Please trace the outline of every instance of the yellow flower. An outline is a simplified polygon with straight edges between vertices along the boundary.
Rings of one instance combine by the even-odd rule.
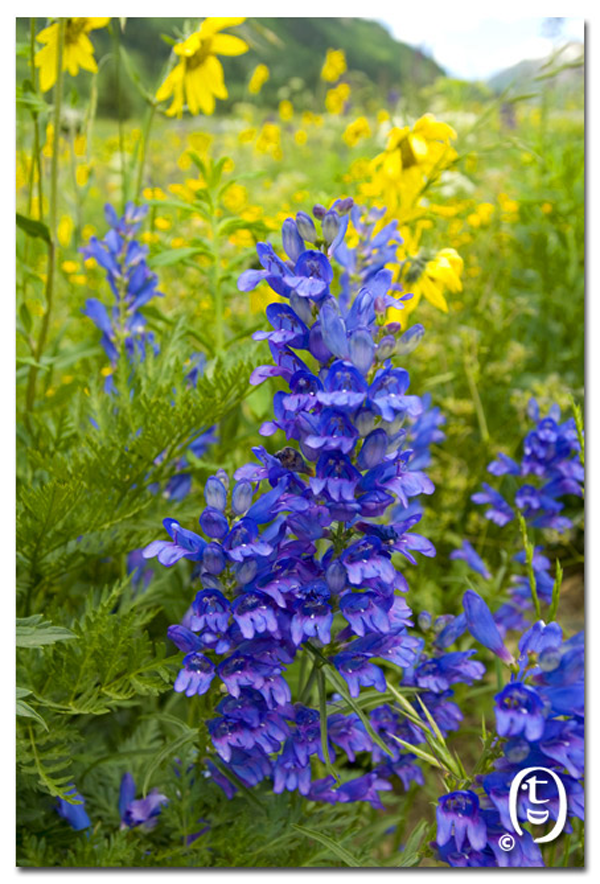
[[[71,260],[67,260],[62,263],[61,267],[65,273],[76,273],[79,269],[79,265],[75,262]]]
[[[82,164],[77,166],[76,173],[76,181],[78,186],[83,187],[87,184],[89,178],[90,170],[90,166],[86,164]]]
[[[94,73],[98,70],[94,55],[94,48],[87,34],[92,30],[104,27],[109,23],[110,18],[66,18],[65,39],[63,50],[62,65],[63,71],[67,70],[71,76],[77,76],[80,67]],[[35,66],[40,69],[40,87],[43,92],[47,91],[53,87],[56,81],[57,73],[57,62],[59,30],[59,22],[55,22],[40,32],[36,39],[45,45],[35,54]]]
[[[552,204],[548,202],[544,202],[541,206],[541,211],[545,214],[550,214],[553,210],[553,206]]]
[[[63,215],[60,220],[57,232],[59,242],[62,247],[66,248],[69,246],[74,227],[72,219],[68,215]]]
[[[282,100],[279,105],[279,115],[282,121],[286,122],[293,118],[294,111],[292,103],[288,100]]]
[[[216,55],[235,56],[245,53],[249,48],[245,41],[236,36],[218,33],[224,29],[241,24],[245,18],[206,18],[200,28],[183,42],[175,45],[174,52],[181,60],[169,74],[155,95],[158,102],[173,97],[171,105],[166,112],[168,116],[181,116],[186,102],[190,112],[195,115],[201,111],[209,116],[215,110],[215,98],[225,99],[229,96],[224,81],[224,71]]]
[[[493,214],[495,210],[494,205],[488,202],[484,202],[479,204],[476,208],[475,211],[481,220],[481,224],[486,225],[490,223]]]
[[[407,302],[404,312],[407,316],[416,309],[422,295],[435,307],[448,313],[448,304],[444,295],[445,290],[454,293],[462,291],[461,275],[464,263],[459,254],[453,248],[446,248],[437,252],[435,256],[423,265],[423,260],[418,256],[410,266],[406,275],[406,290],[413,293],[413,298]]]
[[[456,137],[455,131],[447,124],[437,121],[432,114],[425,114],[412,127],[394,128],[390,131],[385,151],[374,158],[371,164],[371,180],[360,188],[366,196],[379,197],[388,208],[389,215],[405,218],[413,211],[424,184],[429,176],[439,174],[458,156],[449,143]]]
[[[346,58],[343,50],[338,50],[328,49],[325,61],[321,73],[321,78],[326,82],[335,83],[347,69]]]
[[[251,127],[243,130],[238,134],[238,140],[240,144],[252,142],[256,136],[256,129]]]
[[[363,115],[356,120],[348,125],[342,137],[346,144],[350,147],[355,146],[361,139],[370,137],[372,133],[367,119]]]
[[[75,156],[81,158],[85,156],[87,147],[87,140],[85,135],[81,135],[76,136],[74,140],[74,152]]]
[[[279,126],[274,123],[266,122],[263,126],[256,141],[255,148],[258,153],[270,154],[276,159],[281,159],[282,155],[281,148],[281,135]]]
[[[155,226],[160,230],[169,230],[172,225],[171,219],[161,216],[157,216],[154,221]]]
[[[257,94],[261,91],[262,87],[268,80],[270,76],[269,68],[264,64],[261,63],[254,69],[248,85],[248,91],[252,94]]]
[[[236,183],[232,183],[227,188],[223,194],[221,199],[224,206],[232,213],[237,215],[244,209],[247,204],[248,196],[248,192],[245,186]]]
[[[294,139],[298,145],[302,145],[306,144],[307,140],[307,134],[304,129],[300,129],[295,132]]]
[[[327,92],[325,100],[326,109],[332,114],[337,115],[341,114],[344,108],[344,106],[350,95],[351,90],[348,84],[342,83]]]

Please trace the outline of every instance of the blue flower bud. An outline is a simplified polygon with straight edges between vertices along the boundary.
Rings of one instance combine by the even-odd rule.
[[[350,337],[348,342],[350,359],[355,366],[362,374],[366,375],[370,368],[373,362],[375,351],[375,345],[371,333],[366,329],[357,329]]]
[[[311,324],[313,319],[311,303],[309,299],[300,296],[293,290],[290,295],[290,305],[292,309],[301,320],[308,326]]]
[[[319,220],[323,219],[327,211],[325,207],[321,204],[317,204],[313,206],[313,216]]]
[[[362,408],[356,415],[354,419],[354,424],[361,437],[367,436],[375,427],[375,420],[377,416],[370,408]]]
[[[167,634],[168,638],[176,645],[178,649],[186,654],[200,649],[202,643],[198,636],[193,633],[192,631],[181,625],[173,625],[168,627]]]
[[[345,587],[347,583],[347,576],[345,567],[339,559],[335,559],[328,567],[325,576],[327,584],[331,592],[338,595]]]
[[[248,510],[251,505],[253,496],[253,491],[251,483],[247,480],[241,480],[233,487],[231,503],[235,514],[242,515]]]
[[[327,243],[333,242],[340,228],[340,219],[338,214],[334,210],[330,210],[325,215],[322,221],[322,227],[323,237]]]
[[[324,342],[321,325],[318,321],[311,327],[309,335],[309,351],[319,362],[324,363],[328,362],[333,355]]]
[[[347,357],[348,353],[348,344],[345,323],[337,310],[337,306],[330,302],[325,302],[322,306],[320,312],[321,331],[324,343],[329,350],[335,355],[343,359]]]
[[[394,337],[390,335],[385,335],[380,341],[377,347],[376,356],[377,361],[382,362],[389,358],[393,355],[396,345],[396,341]]]
[[[251,558],[246,558],[234,568],[237,581],[243,586],[249,583],[255,578],[258,568],[256,560]]]
[[[305,245],[303,240],[298,231],[296,224],[292,218],[289,218],[284,221],[282,228],[282,240],[283,248],[288,257],[295,263],[305,250]]]
[[[211,507],[207,507],[200,516],[199,523],[204,533],[211,538],[222,539],[226,536],[229,530],[228,522],[225,516],[218,509]]]
[[[335,209],[340,215],[344,215],[351,210],[354,204],[353,198],[349,197],[343,199],[337,200],[334,205]]]
[[[379,428],[370,433],[365,440],[357,459],[357,464],[360,470],[370,469],[378,465],[382,462],[387,450],[388,439],[385,430]]]
[[[223,512],[226,506],[227,492],[225,485],[215,476],[210,476],[207,481],[204,488],[204,494],[207,505]]]
[[[397,343],[396,348],[397,355],[403,356],[412,352],[420,343],[425,333],[424,325],[416,324],[406,331],[401,337]]]
[[[513,664],[514,658],[505,646],[499,631],[490,610],[484,600],[474,590],[467,590],[463,597],[463,603],[467,624],[467,628],[473,637],[507,664]]]
[[[223,571],[226,565],[226,561],[224,553],[220,544],[210,542],[205,548],[203,552],[203,565],[206,571],[213,575],[217,575]]]
[[[316,228],[312,219],[306,212],[299,211],[296,216],[296,224],[300,235],[306,242],[315,243],[317,239],[317,233]]]
[[[419,613],[417,620],[419,628],[424,632],[427,632],[431,628],[432,618],[430,613],[426,611],[423,611]]]
[[[227,491],[229,488],[229,476],[227,472],[223,469],[219,468],[216,473],[216,477],[221,481]]]

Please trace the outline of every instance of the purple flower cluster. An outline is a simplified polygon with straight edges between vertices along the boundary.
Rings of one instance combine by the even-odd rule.
[[[102,333],[101,343],[113,367],[117,364],[122,347],[131,362],[136,358],[144,360],[148,346],[155,354],[159,351],[153,332],[146,332],[146,319],[140,311],[153,297],[163,295],[157,289],[158,280],[156,274],[150,271],[146,262],[148,248],[140,245],[135,238],[141,223],[147,213],[147,207],[138,207],[129,201],[123,217],[119,219],[113,207],[107,204],[105,208],[105,217],[111,229],[101,241],[92,236],[88,245],[81,250],[86,259],[93,258],[104,271],[116,301],[110,313],[102,302],[95,298],[87,299],[83,311],[95,324]],[[105,389],[109,392],[114,392],[114,384],[110,374],[106,380]]]
[[[336,254],[346,230],[351,200],[336,201],[329,211],[315,206],[315,220],[303,212],[283,223],[284,260],[267,243],[256,247],[262,269],[247,270],[239,279],[239,289],[246,292],[265,281],[280,298],[266,309],[271,330],[254,334],[256,339],[267,340],[274,361],[253,371],[252,385],[274,377],[283,388],[274,394],[273,418],[261,427],[263,437],[283,433],[286,441],[274,455],[261,445],[252,449],[257,460],[238,469],[232,482],[222,469],[207,480],[204,491],[206,506],[199,518],[200,534],[186,529],[173,519],[163,520],[170,539],[153,541],[143,552],[168,568],[184,558],[193,562],[192,577],[200,586],[181,624],[171,626],[168,635],[185,655],[174,689],[189,696],[206,693],[217,678],[222,685],[217,717],[208,722],[212,742],[223,766],[249,786],[272,777],[274,791],[295,790],[313,799],[330,802],[364,800],[380,807],[379,790],[390,788],[387,779],[394,772],[406,783],[423,776],[411,757],[391,747],[386,759],[376,736],[387,715],[403,717],[387,704],[372,712],[370,720],[337,711],[327,716],[323,735],[319,711],[293,699],[286,673],[302,653],[314,667],[305,696],[310,698],[312,681],[322,668],[353,699],[366,687],[384,693],[391,673],[414,671],[423,643],[408,633],[412,615],[402,596],[409,586],[398,565],[402,558],[416,565],[415,553],[434,556],[433,544],[413,530],[422,515],[406,511],[421,494],[431,494],[435,488],[423,471],[430,441],[440,441],[442,418],[436,410],[425,411],[420,397],[408,393],[409,373],[391,362],[398,349],[398,324],[385,324],[386,309],[403,303],[391,295],[392,273],[381,267],[364,275],[361,289],[345,303],[333,295],[334,271],[328,256]],[[339,747],[352,764],[357,753],[370,752],[376,768],[335,788],[333,776],[313,781],[311,759],[315,754],[323,763],[332,763]],[[412,676],[439,700],[452,681],[481,676],[466,654],[454,661],[442,658],[433,663],[440,672]],[[409,440],[418,442],[417,462]]]
[[[111,228],[102,240],[92,237],[82,252],[85,258],[94,258],[105,271],[106,277],[116,301],[110,313],[102,302],[95,298],[88,299],[82,312],[92,320],[102,333],[101,344],[115,370],[122,346],[130,362],[144,359],[148,348],[156,356],[160,349],[153,332],[146,332],[146,319],[141,310],[154,296],[164,296],[157,288],[158,278],[148,267],[146,261],[148,249],[135,239],[148,210],[147,206],[139,207],[130,201],[120,219],[110,204],[105,205],[105,217]],[[181,501],[191,490],[191,478],[187,459],[184,454],[174,465],[174,473],[167,482],[163,495],[170,500]],[[189,450],[194,457],[201,458],[210,446],[218,440],[215,427],[199,435],[194,433],[190,438]],[[186,384],[194,388],[205,369],[206,356],[197,352],[191,355],[186,371]],[[109,374],[105,381],[105,391],[112,394],[116,393],[113,375]],[[153,494],[160,490],[157,483],[148,487]],[[154,460],[158,465],[164,458],[163,452]]]
[[[579,457],[580,446],[574,418],[560,423],[560,409],[555,405],[551,408],[548,416],[541,419],[537,403],[532,399],[529,404],[528,415],[537,425],[527,434],[523,442],[523,456],[520,463],[501,452],[488,466],[488,471],[496,477],[507,476],[527,480],[518,484],[512,507],[499,491],[482,482],[482,490],[471,497],[475,503],[488,506],[484,516],[500,527],[514,521],[518,510],[533,529],[553,529],[561,534],[572,527],[572,521],[562,513],[565,506],[563,498],[571,496],[583,497],[584,470]],[[533,608],[529,578],[524,574],[514,576],[510,603],[504,604],[494,615],[501,631],[526,628],[527,622],[524,615]],[[536,546],[532,564],[538,598],[545,604],[551,604],[554,581],[550,573],[551,561],[544,555],[542,546]],[[490,575],[485,564],[467,540],[463,541],[462,548],[451,553],[450,559],[464,559],[472,569],[488,580]],[[527,555],[522,551],[513,556],[515,561],[524,566]]]
[[[528,433],[523,442],[524,453],[520,464],[502,452],[488,467],[488,472],[497,477],[508,475],[527,480],[520,485],[514,496],[514,503],[511,507],[501,494],[485,483],[481,484],[484,490],[473,495],[472,500],[476,503],[490,506],[484,516],[501,527],[515,518],[515,507],[534,528],[551,528],[562,533],[572,527],[572,522],[560,512],[565,508],[562,498],[572,495],[582,497],[583,467],[579,459],[580,448],[574,418],[560,423],[560,409],[555,404],[546,418],[540,418],[538,404],[532,399],[529,406],[529,417],[537,423],[535,429]]]
[[[519,655],[511,680],[495,697],[496,732],[503,741],[503,754],[494,761],[494,771],[476,778],[480,794],[470,790],[454,792],[439,799],[437,811],[438,828],[436,841],[439,857],[452,866],[544,866],[540,849],[526,829],[520,835],[513,824],[509,804],[511,783],[520,772],[529,768],[541,768],[555,772],[564,786],[567,802],[567,820],[563,831],[572,832],[570,818],[584,819],[584,641],[582,632],[563,642],[561,626],[554,622],[547,624],[540,620],[524,633],[519,642]],[[553,777],[543,775],[538,779],[533,814],[527,790],[518,792],[516,808],[519,823],[536,822],[557,821],[560,811],[560,800]],[[510,851],[503,849],[498,840],[505,832],[512,833],[514,845]]]

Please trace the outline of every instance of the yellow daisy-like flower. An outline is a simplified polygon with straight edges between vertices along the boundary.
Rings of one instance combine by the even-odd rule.
[[[72,76],[76,76],[81,68],[94,73],[98,70],[94,55],[94,47],[87,35],[90,31],[104,27],[109,23],[110,17],[84,18],[66,18],[65,33],[65,40],[62,59],[62,69],[67,71]],[[35,66],[40,69],[40,87],[43,92],[50,90],[55,84],[57,76],[57,63],[59,31],[59,22],[55,22],[38,34],[36,40],[46,45],[35,54]]]
[[[444,248],[428,259],[419,255],[411,259],[403,281],[405,291],[413,293],[413,298],[406,302],[403,310],[396,310],[392,308],[389,312],[389,318],[400,322],[404,327],[410,314],[416,309],[422,296],[426,298],[432,305],[443,312],[448,313],[448,305],[445,295],[446,290],[452,293],[462,292],[461,276],[464,264],[463,260],[456,250],[451,248]]]
[[[279,115],[282,121],[286,122],[292,120],[294,113],[293,104],[288,100],[282,100],[279,104]]]
[[[342,136],[343,140],[350,147],[354,147],[361,139],[370,137],[372,133],[369,123],[366,117],[362,116],[348,125]]]
[[[328,49],[325,61],[321,73],[321,79],[327,82],[335,83],[347,69],[347,65],[345,55],[343,50],[338,50]]]
[[[253,72],[248,85],[248,90],[250,94],[257,94],[261,91],[262,87],[268,80],[270,76],[269,68],[264,64],[260,63]]]
[[[244,23],[245,18],[209,18],[205,19],[200,28],[183,42],[174,46],[174,52],[181,59],[167,77],[156,94],[156,101],[168,100],[172,95],[172,104],[166,112],[168,116],[181,116],[186,102],[190,112],[196,116],[200,111],[210,116],[215,110],[215,98],[225,99],[229,96],[224,80],[224,72],[217,55],[236,56],[245,53],[249,47],[245,41],[236,36],[219,33],[224,29]]]
[[[342,113],[345,104],[350,96],[351,90],[349,85],[345,83],[341,83],[335,88],[328,90],[325,100],[326,109],[333,115],[338,115]]]
[[[380,197],[387,206],[390,214],[405,220],[405,215],[412,210],[426,178],[432,174],[438,174],[454,160],[457,155],[450,143],[456,137],[456,132],[448,125],[435,119],[432,114],[425,114],[412,127],[394,128],[390,131],[385,151],[374,158],[371,164],[372,179],[361,188],[364,195]]]

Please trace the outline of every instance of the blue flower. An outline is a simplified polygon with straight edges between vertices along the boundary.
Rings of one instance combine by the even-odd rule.
[[[209,688],[215,673],[215,668],[213,663],[205,656],[197,652],[191,652],[184,657],[183,662],[183,668],[179,673],[175,681],[174,688],[175,692],[185,692],[186,696],[190,697],[196,694],[201,695],[205,693]]]
[[[59,798],[56,806],[56,810],[60,816],[68,822],[75,831],[80,831],[91,827],[92,823],[85,809],[85,800],[76,789],[74,785],[70,785],[65,794],[78,803],[72,803],[64,799]]]
[[[474,850],[483,850],[487,842],[487,829],[485,821],[480,813],[479,800],[476,794],[469,790],[459,790],[450,793],[438,799],[438,805],[436,810],[437,826],[436,843],[441,846],[447,844],[453,836],[456,849],[460,853],[466,838]]]
[[[521,682],[510,682],[500,693],[495,696],[497,729],[500,736],[516,736],[523,734],[528,741],[537,741],[543,733],[546,719],[544,704],[537,691]]]
[[[484,577],[484,579],[489,580],[491,576],[480,556],[476,552],[468,540],[463,540],[461,548],[451,552],[449,556],[450,560],[454,560],[463,559],[472,570]]]
[[[463,605],[466,618],[467,628],[473,637],[499,657],[502,661],[509,665],[514,662],[514,658],[505,646],[492,615],[485,601],[474,590],[467,590],[463,597]]]
[[[134,779],[130,773],[126,773],[122,777],[119,796],[119,811],[121,818],[121,829],[142,826],[147,830],[153,829],[157,822],[157,818],[161,811],[161,805],[168,803],[167,797],[154,788],[145,798],[135,800],[136,789]]]

